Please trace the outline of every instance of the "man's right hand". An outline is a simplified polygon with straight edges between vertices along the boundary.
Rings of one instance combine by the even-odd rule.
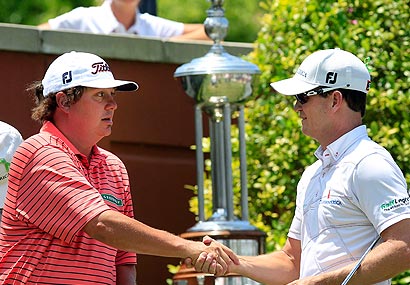
[[[208,236],[203,237],[203,243],[207,246],[216,248],[220,255],[216,256],[214,254],[207,251],[202,252],[194,262],[191,258],[186,258],[183,263],[189,268],[194,267],[196,271],[201,272],[213,274],[216,276],[223,276],[229,272],[229,266],[233,264],[239,265],[239,260],[235,253],[231,249],[220,243]]]

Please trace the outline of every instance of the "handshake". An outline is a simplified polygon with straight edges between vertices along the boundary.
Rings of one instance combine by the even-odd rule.
[[[233,266],[239,266],[239,258],[231,249],[207,236],[205,236],[202,242],[206,247],[202,251],[197,257],[188,257],[183,260],[183,263],[189,268],[194,267],[197,272],[200,272],[212,274],[216,276],[222,276],[227,274],[231,272]]]

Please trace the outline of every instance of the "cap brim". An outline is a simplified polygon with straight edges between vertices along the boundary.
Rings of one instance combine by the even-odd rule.
[[[276,91],[281,94],[290,96],[291,95],[295,95],[307,92],[319,86],[318,84],[312,84],[298,79],[294,77],[290,78],[275,82],[274,82],[269,85]]]
[[[115,87],[117,90],[122,91],[134,91],[138,89],[139,87],[137,83],[129,81],[125,81],[124,83],[120,85]]]
[[[139,88],[138,84],[132,81],[116,80],[111,80],[103,79],[105,80],[100,80],[88,82],[86,84],[82,84],[82,86],[86,87],[97,88],[115,88],[119,91],[134,91],[138,89]]]

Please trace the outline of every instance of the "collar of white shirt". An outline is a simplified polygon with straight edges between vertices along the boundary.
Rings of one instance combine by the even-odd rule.
[[[138,34],[137,27],[138,20],[140,17],[140,13],[138,9],[136,11],[136,17],[135,15],[136,21],[127,31],[124,25],[120,23],[114,15],[111,8],[111,0],[106,0],[101,6],[104,11],[105,16],[104,19],[105,19],[103,29],[104,29],[104,33],[108,34],[111,33],[121,33]]]
[[[345,152],[351,145],[353,143],[364,136],[367,136],[367,130],[365,124],[357,127],[345,134],[329,145],[327,147],[324,151],[321,145],[314,153],[317,158],[321,160],[324,166],[328,165],[333,161],[337,161],[342,158]]]

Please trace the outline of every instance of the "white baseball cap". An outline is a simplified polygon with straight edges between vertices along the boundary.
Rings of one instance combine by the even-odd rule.
[[[21,135],[17,129],[6,123],[0,121],[0,209],[2,209],[4,205],[4,202],[7,191],[8,181],[8,172],[10,163],[12,159],[14,153],[23,140]]]
[[[103,59],[96,55],[89,53],[72,51],[61,55],[52,62],[46,72],[42,81],[44,98],[46,97],[51,93],[53,93],[77,86],[81,86],[95,88],[115,88],[120,91],[133,91],[138,89],[138,84],[131,81],[115,80],[108,64]]]
[[[314,89],[320,86],[327,88],[327,91],[340,88],[360,91],[366,93],[369,91],[371,79],[369,72],[366,66],[361,60],[351,53],[337,48],[335,49],[330,49],[317,51],[308,56],[301,64],[296,73],[293,77],[276,82],[270,84],[273,89],[284,95],[297,95]]]

